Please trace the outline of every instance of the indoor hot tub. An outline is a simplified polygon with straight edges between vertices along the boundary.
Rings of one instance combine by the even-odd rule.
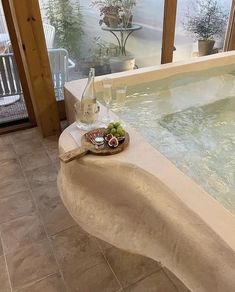
[[[235,54],[231,52],[197,59],[189,63],[170,64],[140,69],[129,72],[119,73],[110,75],[114,87],[126,82],[128,89],[126,104],[113,107],[113,111],[124,120],[131,138],[131,143],[126,151],[111,157],[97,157],[91,155],[61,166],[58,183],[63,201],[73,217],[88,232],[120,248],[155,259],[167,267],[192,291],[235,291],[235,154]],[[68,83],[65,89],[65,100],[68,119],[71,124],[61,135],[59,144],[61,153],[77,147],[77,142],[72,137],[78,131],[74,122],[74,114],[73,105],[81,96],[86,80],[81,80]],[[96,79],[97,93],[102,91],[102,76]],[[101,106],[101,116],[105,109]]]

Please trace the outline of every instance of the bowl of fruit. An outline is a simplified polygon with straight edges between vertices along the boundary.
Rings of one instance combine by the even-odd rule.
[[[107,142],[109,146],[109,147],[114,148],[118,147],[118,145],[124,142],[126,133],[125,131],[119,122],[112,122],[114,123],[110,123],[105,130],[105,139]]]

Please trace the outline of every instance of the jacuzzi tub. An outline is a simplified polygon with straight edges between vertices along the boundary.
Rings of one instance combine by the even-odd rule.
[[[193,213],[188,217],[195,216],[201,219],[196,223],[191,223],[199,226],[204,224],[211,230],[206,237],[210,242],[210,235],[212,241],[221,245],[218,249],[214,249],[217,254],[220,249],[219,255],[214,253],[215,259],[212,254],[207,256],[208,250],[198,254],[199,259],[203,253],[204,271],[207,265],[209,274],[210,265],[213,263],[213,269],[216,269],[216,257],[225,256],[224,260],[227,262],[233,261],[235,249],[235,216],[228,211],[203,189],[177,168],[165,157],[141,138],[134,131],[132,135],[137,137],[137,141],[141,141],[142,149],[145,149],[145,154],[141,157],[141,153],[132,155],[132,161],[140,170],[152,175],[160,182],[185,206]],[[224,54],[197,59],[189,63],[172,64],[136,70],[131,72],[119,73],[112,75],[114,87],[123,82],[130,86],[144,82],[152,81],[163,78],[182,73],[200,71],[235,63],[235,53],[222,53]],[[81,80],[68,83],[65,89],[65,100],[68,120],[74,123],[74,116],[73,105],[77,98],[80,99],[86,80]],[[76,146],[69,136],[69,131],[74,130],[76,127],[72,124],[61,137],[60,141],[61,151],[65,151],[70,150]],[[95,232],[93,226],[85,226],[83,221],[83,227],[95,235],[104,239],[121,248],[126,248],[119,242],[104,236],[100,231]],[[208,287],[212,287],[213,291],[222,291],[217,289],[223,289],[223,291],[232,291],[233,284],[227,287],[212,286],[214,281],[208,278]],[[232,270],[226,267],[222,274],[224,278],[223,283],[233,281],[232,276]],[[128,245],[128,250],[152,257],[157,260],[157,257]],[[102,86],[101,81],[103,77],[96,78],[96,87],[97,91],[102,91]],[[207,291],[201,285],[197,286],[199,279],[191,285],[199,288],[194,291]],[[62,173],[69,175],[73,170],[68,171],[62,165]],[[194,270],[193,263],[191,260],[191,265],[184,268]],[[178,244],[176,243],[175,251],[177,255]],[[201,236],[200,234],[195,231],[194,236]],[[186,278],[186,282],[190,283],[190,279]],[[185,218],[186,222],[190,222],[190,219]],[[178,257],[177,264],[182,260]],[[192,239],[193,235],[190,233],[189,238]],[[76,162],[72,167],[78,166]],[[69,203],[64,199],[65,205]],[[92,158],[87,158],[91,163]],[[230,262],[229,267],[234,266]],[[207,276],[203,276],[205,282]],[[174,210],[178,209],[175,205]],[[177,270],[174,271],[177,275]],[[211,231],[215,237],[210,233]]]

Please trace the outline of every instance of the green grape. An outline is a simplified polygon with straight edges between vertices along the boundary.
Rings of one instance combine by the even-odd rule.
[[[108,125],[108,128],[110,131],[113,127],[114,129],[114,125],[115,124],[111,123]]]
[[[116,129],[114,128],[112,128],[110,132],[110,133],[114,135],[116,133]]]
[[[118,133],[115,133],[115,137],[118,138],[122,136]]]
[[[121,131],[120,135],[122,137],[126,136],[125,135],[125,130],[122,129],[122,133]]]
[[[117,133],[121,134],[123,130],[123,128],[119,126],[117,129]]]
[[[120,124],[119,122],[115,122],[114,124],[115,128],[117,128],[121,125]]]

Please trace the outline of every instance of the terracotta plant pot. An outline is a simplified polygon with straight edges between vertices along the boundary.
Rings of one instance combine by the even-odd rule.
[[[212,54],[213,50],[213,49],[215,42],[214,40],[198,40],[198,50],[199,56],[204,56]]]
[[[119,19],[118,15],[114,14],[107,14],[104,18],[104,23],[109,27],[114,28],[118,27],[119,23],[120,23],[120,19]]]

